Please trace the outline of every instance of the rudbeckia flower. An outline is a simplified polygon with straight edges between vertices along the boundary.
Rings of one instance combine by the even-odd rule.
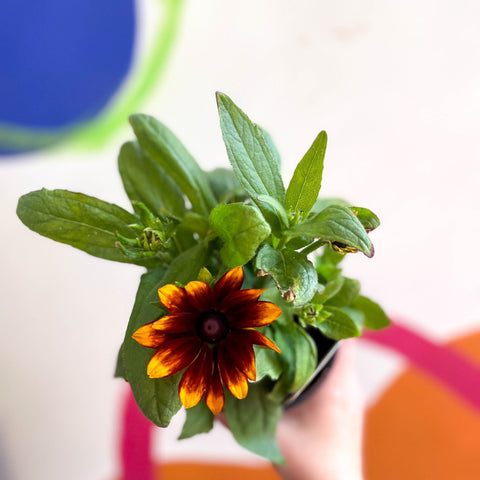
[[[223,409],[225,399],[224,386],[238,399],[244,399],[248,392],[248,380],[256,381],[256,369],[253,345],[266,346],[280,353],[277,346],[254,328],[270,324],[281,315],[281,309],[273,303],[258,300],[264,290],[254,289],[241,289],[244,278],[243,267],[236,267],[225,274],[213,287],[202,281],[191,281],[183,288],[169,283],[158,290],[161,304],[169,311],[167,315],[138,329],[132,337],[140,344],[157,350],[148,363],[147,373],[150,378],[163,378],[177,373],[185,369],[179,384],[179,397],[185,408],[194,407],[206,396],[206,404],[215,415]]]

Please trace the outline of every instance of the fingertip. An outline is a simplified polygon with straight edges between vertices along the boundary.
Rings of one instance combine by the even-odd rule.
[[[349,339],[342,340],[338,349],[334,365],[345,365],[349,368],[354,365],[356,356],[357,348],[357,338],[347,338]]]

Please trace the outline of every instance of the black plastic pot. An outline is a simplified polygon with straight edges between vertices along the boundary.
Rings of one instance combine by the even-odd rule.
[[[313,339],[317,347],[318,359],[317,367],[307,383],[298,391],[294,394],[290,396],[285,400],[284,405],[286,409],[290,408],[302,402],[312,394],[320,385],[333,364],[338,347],[339,348],[340,342],[329,338],[324,335],[317,329],[312,328],[307,330],[309,334]]]

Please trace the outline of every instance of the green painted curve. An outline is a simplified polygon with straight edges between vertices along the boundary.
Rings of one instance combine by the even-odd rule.
[[[0,146],[12,150],[36,149],[45,147],[55,144],[68,142],[79,148],[97,148],[106,144],[110,138],[118,129],[127,124],[128,116],[136,111],[145,99],[159,83],[164,72],[178,33],[182,10],[185,0],[157,0],[163,4],[162,14],[158,25],[155,29],[156,34],[147,55],[136,71],[132,80],[119,97],[114,97],[113,101],[108,105],[93,120],[60,129],[33,129],[21,127],[13,127],[7,124],[0,124]]]

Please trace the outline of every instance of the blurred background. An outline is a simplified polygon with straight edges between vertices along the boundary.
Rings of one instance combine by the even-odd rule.
[[[224,91],[254,120],[270,132],[282,156],[285,182],[319,131],[325,129],[329,137],[321,195],[341,197],[377,212],[383,225],[371,235],[377,251],[373,259],[354,254],[345,262],[346,275],[361,280],[364,293],[379,302],[391,317],[419,343],[412,354],[400,345],[381,345],[382,341],[360,340],[358,371],[369,404],[365,450],[367,479],[480,479],[480,309],[480,188],[480,32],[478,28],[480,4],[472,0],[446,1],[339,0],[335,2],[268,0],[89,0],[65,2],[49,0],[6,0],[0,16],[0,292],[0,480],[121,479],[120,445],[126,384],[112,375],[143,268],[103,261],[30,232],[14,215],[19,196],[42,187],[79,191],[130,208],[117,171],[117,154],[122,143],[134,137],[127,123],[128,113],[143,112],[154,115],[174,131],[205,170],[228,165],[217,116],[214,91]],[[184,417],[181,413],[168,429],[154,432],[152,458],[159,464],[194,462],[225,463],[263,468],[265,462],[239,448],[220,425],[210,435],[177,442]]]

